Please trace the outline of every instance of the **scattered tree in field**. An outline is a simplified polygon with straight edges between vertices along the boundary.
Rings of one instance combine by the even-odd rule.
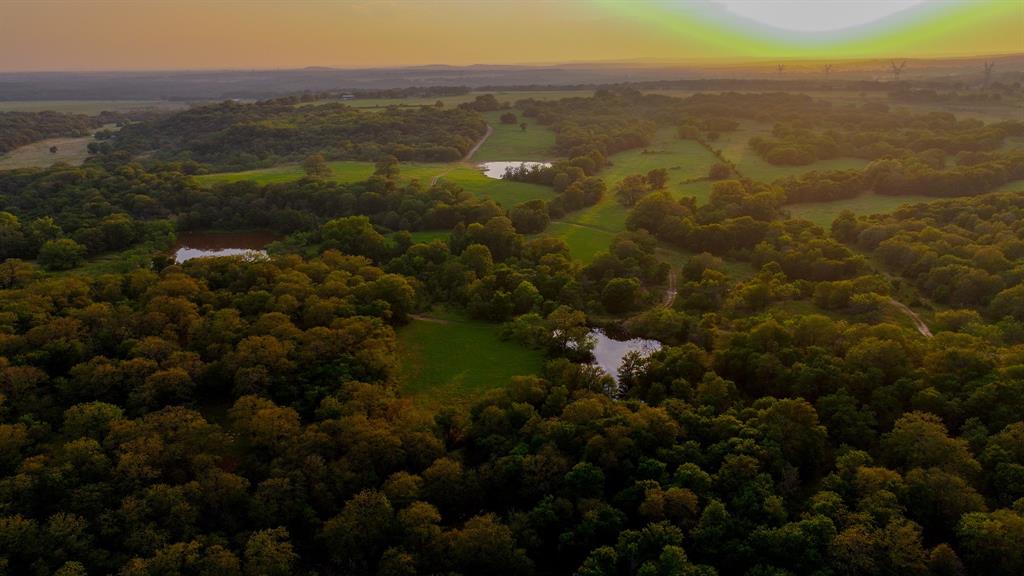
[[[652,191],[646,177],[640,174],[636,174],[625,177],[617,186],[616,195],[620,203],[624,206],[630,207],[636,204],[642,198]]]
[[[49,148],[49,152],[52,154],[54,154],[58,152],[58,147],[56,146],[52,146]]]
[[[658,168],[650,171],[646,174],[645,179],[650,188],[654,190],[659,190],[664,189],[668,182],[668,171],[664,168]]]
[[[394,155],[389,155],[381,158],[376,161],[374,175],[381,176],[389,179],[393,179],[398,177],[400,173],[400,165],[398,160]]]
[[[502,124],[515,125],[517,122],[517,117],[514,113],[510,112],[506,112],[500,116],[500,120]]]
[[[303,169],[307,176],[315,178],[324,178],[329,177],[333,172],[322,154],[315,154],[307,157],[303,163]]]
[[[728,165],[722,162],[715,162],[709,169],[708,178],[712,180],[721,180],[729,178],[732,174],[732,168]]]

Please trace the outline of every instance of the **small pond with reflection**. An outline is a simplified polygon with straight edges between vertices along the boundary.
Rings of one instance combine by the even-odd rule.
[[[523,166],[530,168],[537,166],[547,167],[552,165],[546,162],[520,161],[495,161],[493,162],[486,162],[479,165],[487,177],[495,179],[502,179],[508,168],[516,168]]]
[[[659,341],[650,339],[636,338],[621,340],[613,338],[600,329],[592,329],[590,334],[596,343],[592,352],[595,359],[594,363],[600,367],[617,381],[619,368],[624,358],[628,353],[636,351],[646,356],[660,349],[662,345]]]
[[[177,242],[174,249],[174,257],[175,263],[181,263],[196,258],[230,256],[266,257],[267,253],[265,249],[268,244],[279,239],[280,235],[265,231],[215,232],[192,231],[178,234]]]

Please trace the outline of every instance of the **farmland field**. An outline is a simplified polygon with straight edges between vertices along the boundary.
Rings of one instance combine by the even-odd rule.
[[[41,100],[39,101],[0,101],[0,111],[34,112],[43,111],[49,111],[95,115],[103,111],[120,111],[149,110],[172,111],[187,108],[189,103],[178,101],[156,100]]]
[[[471,320],[463,316],[443,313],[414,320],[398,331],[401,365],[400,381],[402,393],[430,405],[466,405],[491,390],[504,386],[512,376],[538,373],[543,363],[543,353],[500,338],[500,326]]]
[[[62,162],[73,165],[81,164],[88,156],[87,146],[94,140],[93,135],[81,137],[65,137],[53,138],[31,143],[15,149],[0,157],[0,170],[33,167],[47,167],[58,162]],[[49,151],[52,146],[56,146],[57,150],[54,154]],[[108,125],[103,128],[112,129],[114,125]]]

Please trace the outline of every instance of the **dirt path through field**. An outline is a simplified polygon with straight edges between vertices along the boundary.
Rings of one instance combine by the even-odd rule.
[[[492,134],[494,129],[488,124],[486,127],[486,132],[474,145],[458,163],[459,164],[467,164],[472,157]],[[430,182],[430,187],[436,184],[438,180],[450,172],[456,165],[452,164],[442,172],[433,177]]]
[[[668,285],[665,293],[663,305],[665,307],[671,308],[677,295],[677,278],[675,269],[670,269],[668,277]]]
[[[904,304],[894,299],[890,299],[890,303],[906,315],[912,320],[920,334],[929,338],[933,337],[933,335],[929,328],[917,314]]]
[[[433,323],[440,324],[448,324],[451,322],[448,320],[434,317],[420,314],[410,314],[409,317],[416,320]]]

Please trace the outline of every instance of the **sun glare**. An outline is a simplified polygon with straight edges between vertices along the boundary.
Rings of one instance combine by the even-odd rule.
[[[924,4],[924,0],[729,0],[714,0],[733,14],[753,21],[758,24],[771,26],[783,30],[803,32],[825,32],[857,27],[874,23],[910,8]]]

